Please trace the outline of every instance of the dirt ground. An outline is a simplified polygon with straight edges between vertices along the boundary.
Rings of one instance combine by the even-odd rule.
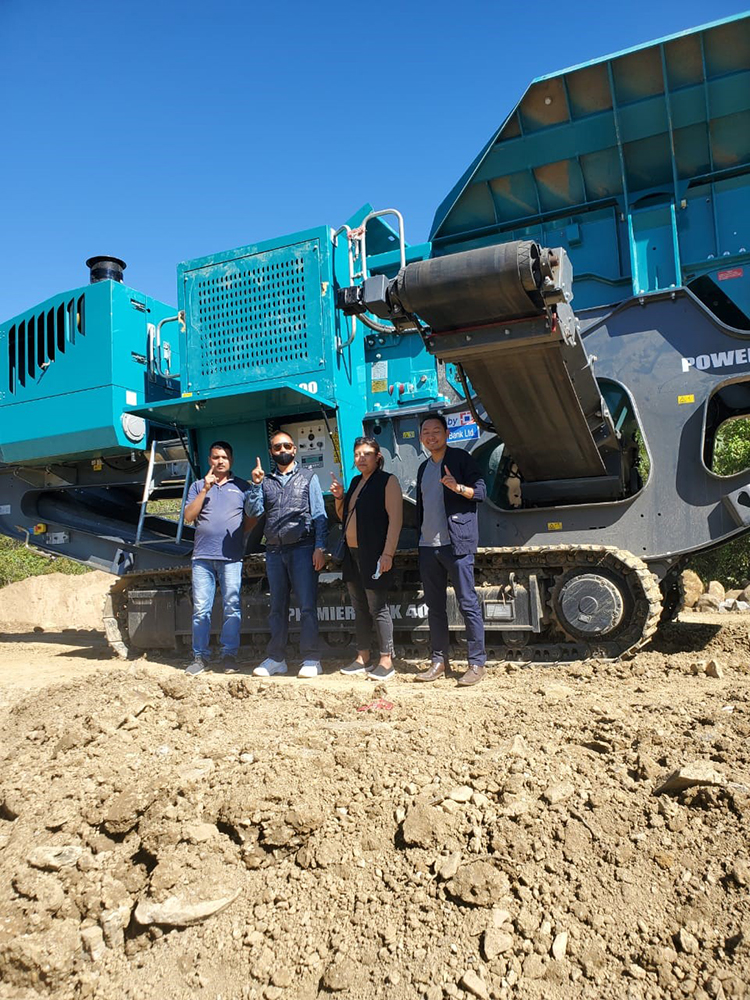
[[[466,691],[446,679],[426,688],[412,681],[417,664],[405,664],[385,686],[336,674],[332,665],[316,680],[250,678],[211,673],[187,679],[176,659],[116,661],[97,630],[78,630],[69,606],[62,620],[50,612],[43,633],[10,622],[0,637],[0,998],[290,1000],[338,993],[346,998],[604,998],[743,997],[750,970],[750,615],[684,615],[634,658],[622,662],[523,667],[495,664],[484,683]],[[673,789],[657,794],[665,778],[686,768]]]

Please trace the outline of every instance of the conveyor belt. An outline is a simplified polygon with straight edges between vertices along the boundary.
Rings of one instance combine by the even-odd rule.
[[[607,475],[600,448],[616,447],[615,436],[565,295],[566,282],[560,278],[562,251],[545,251],[533,242],[519,241],[410,264],[398,275],[393,292],[405,310],[422,318],[431,328],[427,346],[440,359],[461,364],[498,433],[527,481],[587,478]],[[551,278],[550,261],[554,261],[556,281]]]

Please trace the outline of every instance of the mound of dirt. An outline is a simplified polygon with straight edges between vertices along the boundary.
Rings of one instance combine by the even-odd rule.
[[[101,570],[77,576],[55,573],[30,577],[22,581],[8,585],[0,589],[0,622],[3,628],[10,628],[14,631],[37,628],[53,630],[72,629],[101,629],[104,600],[115,578]]]
[[[534,1000],[743,997],[750,978],[750,695],[746,634],[713,678],[694,657],[696,635],[675,624],[666,640],[672,654],[651,649],[626,662],[525,668],[494,666],[481,686],[462,692],[447,678],[424,690],[407,667],[386,687],[328,673],[313,682],[206,673],[193,680],[164,663],[113,668],[111,660],[84,680],[25,694],[2,713],[3,750],[0,777],[0,977],[12,997],[252,1000],[293,1000],[338,994],[346,998]],[[719,627],[707,639],[725,649]],[[671,792],[656,793],[676,770]]]

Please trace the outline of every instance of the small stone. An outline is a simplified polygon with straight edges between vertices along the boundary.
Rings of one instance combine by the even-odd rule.
[[[746,862],[742,860],[736,860],[730,872],[731,876],[737,885],[745,887],[750,885],[750,865]]]
[[[698,954],[700,948],[699,943],[695,936],[684,928],[681,928],[677,935],[677,944],[681,951],[687,954]]]
[[[557,683],[552,683],[541,689],[546,700],[554,704],[564,701],[570,697],[573,693],[573,689],[566,685]]]
[[[557,934],[554,939],[551,948],[551,952],[554,959],[558,961],[562,961],[566,954],[568,939],[568,933],[564,931]]]
[[[489,1000],[489,992],[487,986],[477,973],[472,970],[466,970],[462,975],[459,981],[459,985],[473,996],[480,998],[480,1000]]]
[[[345,956],[340,956],[328,966],[323,976],[323,985],[328,989],[335,992],[346,990],[352,985],[355,979],[357,971],[357,967],[352,959]]]
[[[391,985],[395,986],[399,985],[401,981],[401,977],[400,973],[396,970],[391,970],[386,977],[386,982]]]
[[[532,953],[527,956],[523,963],[523,976],[528,979],[535,980],[543,977],[546,970],[546,964],[542,958],[537,953]]]
[[[447,797],[455,802],[461,803],[465,803],[471,800],[473,793],[473,789],[467,785],[455,787],[449,792]]]
[[[293,980],[292,974],[287,968],[282,968],[274,971],[271,976],[271,982],[275,987],[279,987],[283,989],[287,988],[291,985]]]
[[[501,928],[511,920],[511,913],[505,909],[499,908],[494,908],[492,911],[492,918],[493,926],[497,928]]]
[[[218,835],[218,829],[214,824],[205,822],[197,822],[186,824],[183,829],[183,839],[190,843],[196,844],[203,843]]]
[[[455,897],[470,905],[489,907],[508,894],[510,887],[509,877],[488,862],[480,860],[463,865],[448,884],[448,891]]]
[[[227,908],[241,894],[239,888],[234,894],[210,900],[193,902],[180,896],[173,896],[160,903],[147,899],[141,899],[135,910],[135,919],[142,925],[147,926],[153,924],[182,927],[197,923]]]
[[[509,752],[511,755],[522,757],[527,757],[529,753],[529,747],[526,741],[522,735],[517,734],[513,739]]]
[[[720,679],[724,677],[724,671],[720,662],[715,659],[710,659],[706,665],[705,670],[706,676],[713,678]]]
[[[575,789],[571,782],[560,782],[547,787],[542,797],[548,804],[553,805],[564,801],[574,793]]]
[[[642,967],[635,963],[630,963],[625,969],[626,972],[632,979],[643,980],[647,978],[647,972]]]
[[[513,936],[507,932],[494,927],[485,931],[482,941],[482,948],[484,956],[488,961],[492,961],[496,956],[510,950],[513,945]]]
[[[405,843],[409,846],[428,847],[444,843],[446,818],[442,811],[428,805],[420,803],[412,807],[406,815],[401,827],[402,835]]]
[[[725,786],[726,778],[714,768],[710,762],[704,761],[698,761],[683,766],[668,776],[654,791],[655,796],[666,793],[677,793],[694,786]]]
[[[460,865],[462,856],[460,852],[455,852],[446,857],[438,858],[434,865],[434,869],[439,878],[445,881],[451,879],[456,873]]]
[[[87,954],[92,962],[97,962],[102,958],[106,950],[102,930],[97,924],[86,928],[81,931],[81,939],[84,950]]]
[[[65,867],[74,866],[85,852],[82,847],[70,845],[57,847],[49,846],[35,848],[27,857],[27,861],[31,866],[39,869],[57,871]]]
[[[263,994],[265,1000],[279,1000],[283,993],[282,989],[276,986],[269,985],[264,989]]]

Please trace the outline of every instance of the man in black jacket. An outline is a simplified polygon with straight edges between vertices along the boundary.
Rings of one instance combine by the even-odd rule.
[[[258,456],[245,503],[245,512],[251,524],[265,512],[266,566],[270,596],[269,628],[271,634],[266,658],[252,673],[258,677],[287,673],[286,652],[291,590],[295,592],[300,605],[300,650],[302,661],[297,677],[310,678],[321,675],[317,610],[318,572],[324,567],[327,524],[322,489],[316,474],[302,468],[295,462],[296,448],[291,436],[279,430],[270,439],[270,453],[275,469],[266,476]]]
[[[485,671],[484,623],[474,584],[474,558],[478,545],[477,504],[486,498],[486,487],[476,463],[466,451],[449,447],[447,422],[442,415],[429,415],[421,423],[421,442],[431,455],[418,469],[416,496],[420,571],[428,613],[432,654],[430,667],[415,678],[422,682],[432,682],[445,675],[449,662],[449,630],[447,612],[447,587],[449,579],[453,586],[466,629],[468,668],[458,682],[460,686],[472,686],[483,679]]]

